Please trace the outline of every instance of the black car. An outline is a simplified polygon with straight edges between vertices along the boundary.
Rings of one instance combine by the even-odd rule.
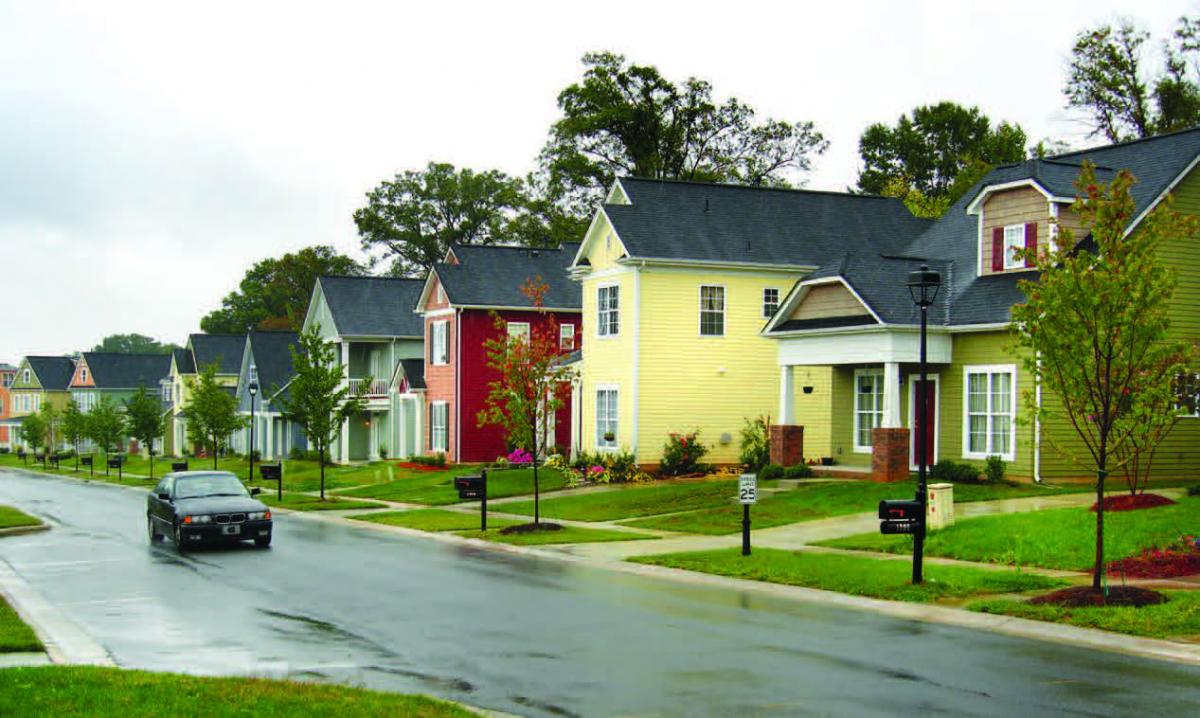
[[[257,487],[249,491],[233,473],[220,471],[191,471],[167,474],[149,495],[147,505],[147,525],[150,542],[159,542],[167,534],[171,535],[179,551],[204,542],[253,540],[257,546],[265,548],[271,544],[272,528],[271,512],[266,505],[252,497],[260,493]]]

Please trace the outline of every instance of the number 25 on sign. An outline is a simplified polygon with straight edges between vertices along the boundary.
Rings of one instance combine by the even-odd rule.
[[[756,474],[742,474],[739,478],[738,497],[740,503],[748,505],[756,503],[757,499],[757,478]]]

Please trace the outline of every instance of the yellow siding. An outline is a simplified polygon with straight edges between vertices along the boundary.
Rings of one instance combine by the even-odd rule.
[[[817,459],[832,455],[832,425],[830,420],[833,410],[833,368],[826,366],[798,366],[793,369],[794,389],[794,400],[793,404],[796,423],[804,427],[804,454],[806,459]],[[803,388],[810,385],[814,391],[805,395]],[[773,408],[771,413],[774,418],[778,412]]]
[[[841,282],[831,284],[814,286],[808,291],[790,319],[807,319],[866,315],[870,312]]]

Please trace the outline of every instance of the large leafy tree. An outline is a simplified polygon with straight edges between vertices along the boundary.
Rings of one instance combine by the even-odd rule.
[[[294,374],[288,389],[288,395],[283,401],[283,417],[301,426],[310,444],[317,451],[320,474],[320,500],[325,500],[325,467],[330,445],[340,431],[346,419],[362,411],[365,405],[361,393],[352,393],[344,379],[342,366],[338,364],[335,346],[324,341],[320,335],[319,326],[315,325],[300,335],[298,346],[289,346],[292,358]],[[369,379],[358,384],[363,392],[371,383]]]
[[[142,384],[133,396],[124,401],[128,429],[128,433],[145,446],[149,457],[150,478],[153,479],[154,463],[154,442],[164,434],[164,425],[161,415],[162,411],[161,402],[157,395],[150,392]]]
[[[82,412],[77,402],[71,398],[62,412],[62,431],[63,439],[71,445],[75,452],[75,468],[78,470],[80,446],[82,442],[88,435],[88,416]]]
[[[624,56],[605,51],[583,55],[584,77],[564,89],[557,98],[562,117],[554,123],[540,158],[548,195],[574,216],[589,217],[616,176],[631,175],[650,178],[732,182],[753,185],[787,185],[789,177],[810,169],[812,158],[825,150],[827,143],[811,121],[788,121],[760,118],[754,109],[733,97],[718,103],[708,81],[692,77],[678,84],[662,76],[656,67],[629,63]]]
[[[558,410],[562,407],[569,392],[573,370],[560,362],[564,353],[560,344],[558,323],[554,315],[544,310],[544,297],[549,287],[539,277],[525,281],[521,289],[544,319],[532,327],[528,336],[508,335],[506,321],[498,315],[493,318],[498,335],[483,342],[488,366],[498,373],[498,378],[488,383],[485,407],[477,416],[479,425],[494,425],[502,427],[512,445],[530,450],[533,456],[534,504],[534,526],[540,526],[538,460],[553,439]]]
[[[201,320],[201,329],[207,333],[236,334],[252,329],[297,329],[303,324],[311,294],[317,278],[323,275],[364,275],[368,269],[353,259],[338,252],[331,246],[318,245],[257,262],[245,273],[238,290],[230,293],[223,299],[221,308],[210,313]]]
[[[1106,23],[1077,33],[1064,88],[1068,107],[1086,113],[1094,135],[1102,135],[1114,142],[1147,137],[1200,124],[1200,19],[1183,17],[1179,20],[1172,37],[1163,42],[1162,68],[1156,73],[1149,64],[1142,49],[1150,35],[1130,20],[1124,18],[1115,25]]]
[[[104,452],[106,461],[114,451],[118,450],[121,443],[127,434],[125,417],[115,402],[109,396],[102,396],[88,414],[86,423],[88,436]]]
[[[367,194],[367,204],[353,213],[364,249],[391,263],[390,272],[396,276],[415,275],[442,260],[451,243],[490,244],[506,239],[505,229],[526,205],[522,181],[495,170],[477,171],[467,168],[457,169],[452,164],[431,162],[425,169],[400,172],[391,180],[385,180]]]
[[[214,469],[218,468],[218,459],[221,449],[227,446],[231,435],[247,423],[246,418],[240,415],[236,398],[218,383],[216,376],[218,365],[213,363],[201,368],[192,385],[187,424],[190,441],[205,446],[211,453]]]
[[[151,337],[135,333],[128,334],[116,334],[107,336],[98,344],[93,347],[91,351],[128,354],[166,354],[179,347],[173,344],[161,342]]]
[[[1173,379],[1189,358],[1190,346],[1169,336],[1169,306],[1177,283],[1174,271],[1158,260],[1158,247],[1166,238],[1195,238],[1198,232],[1197,220],[1162,205],[1143,220],[1137,230],[1126,238],[1125,232],[1137,209],[1129,191],[1134,179],[1129,172],[1120,172],[1108,186],[1097,181],[1093,165],[1085,164],[1077,184],[1080,194],[1073,206],[1095,247],[1076,247],[1071,231],[1062,226],[1056,245],[1035,260],[1041,279],[1021,282],[1026,302],[1013,308],[1017,348],[1028,372],[1056,398],[1055,404],[1038,402],[1033,392],[1024,393],[1029,412],[1044,419],[1057,412],[1069,423],[1087,453],[1073,458],[1093,468],[1096,478],[1096,546],[1093,588],[1099,591],[1104,573],[1104,491],[1107,474],[1129,460],[1135,448],[1161,439],[1164,434],[1145,421],[1149,412],[1174,412]],[[1070,448],[1050,434],[1046,438],[1070,456]]]
[[[1018,125],[1006,122],[995,124],[976,107],[965,107],[949,101],[915,107],[911,114],[902,114],[894,126],[878,123],[870,125],[860,137],[859,149],[863,164],[857,183],[858,189],[864,192],[909,197],[911,192],[929,202],[931,209],[920,214],[940,214],[936,208],[949,206],[994,165],[1022,160],[1025,154],[1026,134]]]

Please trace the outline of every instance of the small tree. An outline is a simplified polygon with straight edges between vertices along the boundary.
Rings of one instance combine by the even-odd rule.
[[[36,457],[39,448],[45,446],[47,433],[47,428],[44,419],[38,414],[34,413],[24,417],[21,428],[22,439],[25,444],[33,453]]]
[[[546,449],[548,433],[552,440],[557,422],[556,412],[563,407],[574,372],[560,361],[564,353],[560,345],[559,325],[555,317],[544,309],[544,298],[548,288],[540,276],[525,281],[520,290],[532,303],[536,311],[543,316],[543,321],[534,323],[528,336],[509,336],[505,319],[493,313],[495,325],[500,335],[484,342],[489,367],[499,373],[499,379],[490,382],[485,409],[479,412],[477,417],[479,425],[495,425],[503,427],[510,443],[517,447],[530,449],[534,457],[533,470],[535,501],[534,526],[540,525],[538,461]]]
[[[1061,402],[1061,410],[1086,449],[1096,476],[1096,549],[1093,588],[1099,591],[1105,568],[1103,547],[1105,479],[1109,471],[1129,460],[1136,446],[1151,447],[1165,436],[1156,423],[1145,421],[1152,412],[1173,413],[1172,379],[1185,364],[1191,347],[1168,337],[1170,303],[1176,284],[1175,273],[1157,259],[1157,250],[1164,238],[1196,236],[1197,219],[1174,212],[1166,203],[1144,219],[1137,231],[1126,237],[1125,232],[1137,209],[1129,191],[1134,179],[1127,171],[1120,172],[1108,186],[1097,182],[1093,165],[1086,162],[1076,184],[1081,194],[1072,207],[1090,233],[1095,248],[1076,247],[1071,232],[1062,226],[1056,245],[1035,259],[1041,280],[1020,283],[1027,300],[1012,310],[1017,342],[1025,368]],[[1039,405],[1033,392],[1025,391],[1025,402],[1031,414],[1045,418],[1052,412]],[[1046,437],[1060,449],[1065,449],[1050,436]]]
[[[154,441],[160,438],[163,434],[163,423],[161,415],[161,405],[157,396],[147,391],[143,384],[133,396],[124,402],[129,433],[146,447],[150,463],[150,478],[153,479],[154,457]]]
[[[62,413],[62,433],[64,440],[70,443],[75,452],[75,469],[78,470],[79,462],[80,445],[87,436],[88,428],[88,417],[80,409],[76,400],[70,399]]]
[[[325,467],[329,446],[347,418],[364,410],[362,394],[370,384],[370,380],[359,382],[359,392],[353,394],[344,380],[343,369],[338,362],[335,348],[320,337],[318,324],[299,335],[298,347],[289,345],[294,372],[287,398],[283,402],[283,417],[301,426],[308,440],[317,452],[320,472],[320,500],[325,500]]]
[[[191,400],[188,409],[188,433],[191,441],[208,447],[212,451],[213,469],[218,468],[218,458],[221,449],[228,445],[229,438],[234,432],[247,424],[246,418],[239,415],[237,399],[217,382],[216,376],[218,365],[214,363],[202,368],[192,387]]]
[[[45,426],[45,434],[46,450],[43,456],[43,465],[47,456],[51,451],[56,451],[62,440],[62,413],[47,401],[41,408],[39,414]]]
[[[126,433],[125,418],[110,397],[104,395],[87,415],[88,437],[101,448],[105,455],[106,462],[113,450],[118,448]]]

